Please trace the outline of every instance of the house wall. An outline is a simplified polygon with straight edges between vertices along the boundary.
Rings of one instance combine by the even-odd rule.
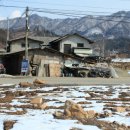
[[[63,56],[60,55],[60,54],[48,51],[49,50],[42,49],[44,50],[40,49],[36,49],[36,50],[29,51],[29,54],[30,60],[33,59],[33,63],[36,64],[40,64],[41,60],[45,60],[45,61],[47,64],[52,63],[61,63],[62,65],[63,61],[64,63]]]
[[[25,47],[22,47],[22,44],[25,44],[25,40],[23,38],[22,40],[18,40],[14,41],[10,44],[10,52],[15,52],[18,51],[16,52],[20,51],[25,50]],[[29,40],[29,48],[28,46],[29,49],[36,48],[40,48],[40,42],[32,41],[34,40]]]
[[[38,68],[36,76],[45,77],[60,77],[62,74],[62,69],[64,66],[65,61],[67,57],[68,56],[61,55],[60,53],[52,52],[47,49],[40,50],[40,48],[37,52],[37,50],[30,51],[29,54],[30,60],[33,65],[38,65]],[[68,58],[70,59],[75,63],[80,62],[78,61],[77,60],[73,58]],[[33,71],[33,66],[32,69]]]
[[[33,76],[48,77],[60,77],[61,75],[61,67],[63,66],[64,60],[63,56],[57,53],[55,53],[45,49],[41,50],[40,49],[38,50],[34,50],[29,52],[29,54],[30,60],[32,65],[31,70],[35,70],[36,74],[36,75]],[[36,67],[37,64],[37,69]]]
[[[60,52],[64,53],[64,44],[71,44],[71,48],[76,47],[77,47],[77,43],[84,43],[84,47],[87,48],[92,48],[88,41],[85,39],[79,36],[74,35],[69,37],[68,37],[64,39],[60,42]]]

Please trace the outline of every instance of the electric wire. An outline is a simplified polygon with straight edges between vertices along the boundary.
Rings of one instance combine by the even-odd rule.
[[[42,5],[40,4],[47,5],[51,5],[55,6],[53,5],[58,6],[56,5],[61,6],[67,6],[68,8],[68,6],[72,7],[75,5],[69,4],[58,4],[60,3],[53,4],[55,3],[52,4],[44,2],[40,2],[36,1],[38,2],[30,2],[35,4],[39,4]],[[90,8],[94,8],[101,9],[99,8],[108,9],[106,10],[111,9],[109,10],[113,9],[117,9],[122,10],[119,8],[109,8],[96,6],[87,6],[83,5],[79,5],[76,7],[81,7]],[[11,0],[11,1],[8,0],[9,3],[10,2],[23,3],[30,3],[26,1],[15,0]],[[126,9],[124,10],[128,10],[130,9]],[[128,1],[130,0],[125,0]],[[121,1],[123,0],[119,0]],[[67,1],[67,3],[68,3],[68,2]]]
[[[80,17],[78,18],[84,17],[84,15],[86,16],[87,14],[83,14],[81,13],[82,14],[78,13],[78,14],[70,12],[58,11],[50,10],[49,12],[49,9],[45,9],[41,10],[41,8],[34,8],[30,7],[30,11],[38,12],[41,13],[45,13],[59,15],[73,17],[78,17],[76,18]],[[87,17],[89,19],[93,19],[102,21],[105,20],[106,21],[117,22],[130,23],[130,21],[126,20],[128,21],[124,20],[114,20],[110,18],[114,17],[112,18],[118,17],[119,18],[123,18],[123,16],[105,16],[105,18],[101,18],[103,17],[100,15],[92,15],[91,17]],[[0,6],[10,8],[17,8],[15,7],[20,8],[24,8],[24,9],[27,7],[17,6],[12,6],[0,5]],[[130,18],[130,17],[124,17],[126,18]]]

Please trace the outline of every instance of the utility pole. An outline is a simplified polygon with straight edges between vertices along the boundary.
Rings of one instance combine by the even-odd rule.
[[[26,77],[29,73],[29,67],[28,54],[28,40],[29,26],[29,9],[27,6],[26,11],[26,29],[25,42],[25,59],[22,60],[21,70],[21,74],[25,75]]]
[[[7,31],[6,44],[6,53],[7,51],[8,44],[9,38],[9,18],[7,16]]]
[[[25,58],[27,61],[28,57],[28,40],[29,26],[29,8],[27,6],[26,11],[26,30],[25,43]]]
[[[102,41],[103,43],[102,48],[103,46],[102,51],[102,56],[105,57],[105,36],[103,34],[103,38]]]

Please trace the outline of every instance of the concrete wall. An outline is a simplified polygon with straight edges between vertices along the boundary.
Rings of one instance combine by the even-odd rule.
[[[79,36],[75,35],[68,37],[64,39],[60,42],[60,52],[63,52],[64,54],[64,44],[71,44],[71,48],[76,47],[77,47],[77,43],[83,43],[85,48],[91,48],[91,46],[87,40]]]
[[[18,40],[14,41],[10,44],[10,52],[16,52],[20,51],[25,50],[25,47],[22,47],[22,44],[25,44],[25,40],[23,38],[22,40]],[[29,40],[29,48],[28,46],[29,49],[36,48],[40,48],[40,42],[32,41],[34,40]]]
[[[41,60],[45,60],[46,64],[53,63],[63,63],[64,61],[63,56],[57,53],[51,52],[45,49],[41,50],[43,49],[38,49],[40,50],[37,49],[35,50],[29,51],[29,53],[30,61],[33,57],[33,63],[36,64],[40,64]]]

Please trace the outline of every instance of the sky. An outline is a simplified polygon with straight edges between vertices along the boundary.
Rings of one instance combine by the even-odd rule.
[[[26,7],[28,6],[30,10],[29,12],[30,15],[33,14],[37,13],[38,14],[41,16],[43,16],[51,18],[60,18],[73,17],[77,17],[77,13],[79,18],[80,17],[87,15],[96,15],[94,16],[103,15],[109,15],[118,11],[130,11],[130,0],[45,0],[47,1],[43,0],[0,0],[0,9],[0,20],[5,19],[8,17],[11,18],[19,17],[24,13],[25,9],[20,7]],[[41,13],[37,12],[35,11],[37,10],[31,10],[33,8],[40,8]],[[60,11],[60,15],[58,15],[54,14],[54,11],[59,13]],[[63,15],[63,12],[68,13],[69,11],[69,15],[66,16],[66,14]],[[5,6],[17,6],[15,7],[3,7],[3,5]],[[46,10],[46,14],[45,12]],[[62,11],[62,15],[61,13]],[[71,11],[71,15],[70,13]],[[54,10],[55,9],[57,10]],[[81,15],[82,14],[84,15]]]

